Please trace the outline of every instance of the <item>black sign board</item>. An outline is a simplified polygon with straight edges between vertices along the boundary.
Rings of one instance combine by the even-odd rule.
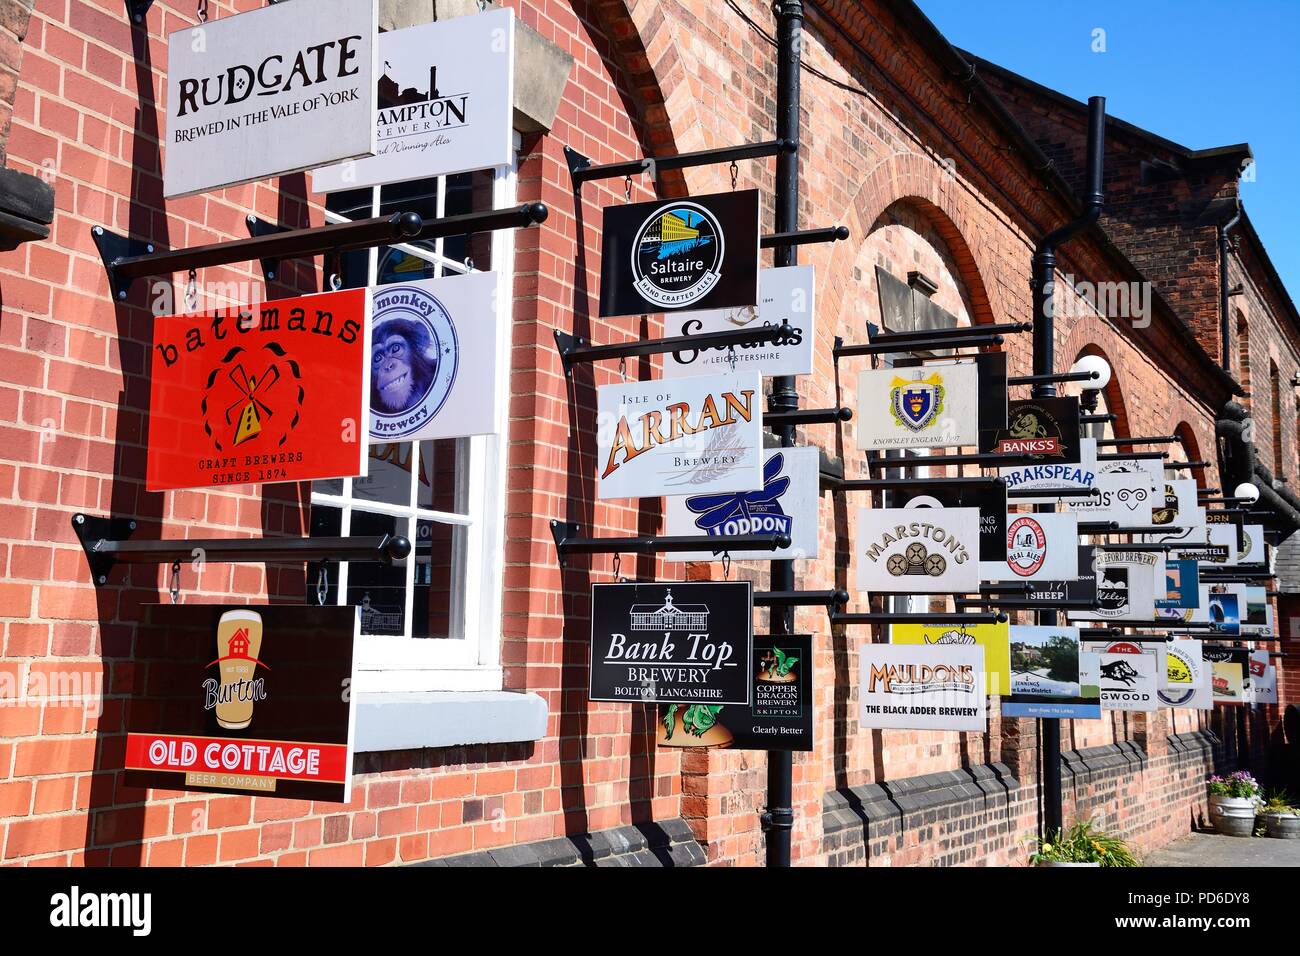
[[[808,751],[813,750],[812,639],[810,635],[762,635],[755,638],[750,671],[752,702],[749,706],[690,703],[660,705],[656,739],[659,746],[682,747],[712,747],[738,749]]]
[[[1206,510],[1206,524],[1232,524],[1236,529],[1237,549],[1239,554],[1247,550],[1248,544],[1245,528],[1244,516],[1239,513]]]
[[[1074,603],[1079,602],[1094,603],[1097,598],[1097,582],[1094,576],[1076,580],[1033,580],[1026,582],[1029,589],[1023,596],[1023,603],[1048,606],[1066,602]],[[1014,596],[1018,602],[1022,596],[1018,594]]]
[[[1079,401],[1076,396],[1011,401],[1007,404],[1007,427],[981,431],[980,453],[1015,454],[1021,456],[1009,462],[1008,466],[1030,466],[1044,462],[1075,464],[1081,462]],[[985,386],[981,380],[981,392]]]
[[[963,361],[975,360],[979,383],[978,426],[981,432],[1006,428],[1008,423],[1007,378],[1007,358],[1005,352],[985,352],[970,356],[962,356]],[[917,358],[899,358],[894,361],[893,367],[900,368],[921,366],[924,360]]]
[[[134,683],[127,711],[125,779],[129,786],[220,792],[346,803],[349,799],[352,764],[352,708],[353,648],[359,629],[358,607],[327,606],[148,605],[137,631],[133,665]]]
[[[676,311],[754,307],[758,302],[759,198],[756,189],[682,199],[606,207],[604,211],[600,301],[601,317]]]
[[[976,507],[980,512],[979,560],[1005,562],[1007,558],[1007,502],[1005,486],[961,486],[932,484],[918,478],[915,487],[905,487],[892,491],[894,506],[911,508],[930,507],[954,508],[959,507]]]
[[[623,701],[722,705],[750,703],[749,663],[752,653],[752,585],[746,581],[702,582],[617,583],[592,585],[592,621],[590,699],[594,701]]]
[[[875,269],[881,314],[881,326],[889,332],[906,332],[917,331],[922,327],[918,324],[914,306],[914,291],[907,283],[878,266]],[[951,324],[956,325],[955,316]]]

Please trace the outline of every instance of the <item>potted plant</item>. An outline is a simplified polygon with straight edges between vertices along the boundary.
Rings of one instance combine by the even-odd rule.
[[[1249,772],[1243,770],[1234,773],[1225,778],[1215,776],[1209,780],[1209,789],[1211,798],[1210,813],[1215,829],[1225,835],[1241,837],[1252,837],[1254,830],[1256,810],[1261,801],[1261,787]]]
[[[1271,796],[1261,811],[1268,837],[1284,839],[1300,839],[1300,808],[1291,804],[1288,795],[1283,791],[1278,791]]]
[[[1037,866],[1056,867],[1082,866],[1087,867],[1137,867],[1138,863],[1133,854],[1123,840],[1106,834],[1094,828],[1092,820],[1077,822],[1066,832],[1057,831],[1038,841],[1038,848],[1030,857],[1030,863]]]

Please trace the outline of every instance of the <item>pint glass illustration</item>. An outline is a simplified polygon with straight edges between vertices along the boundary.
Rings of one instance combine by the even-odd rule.
[[[235,730],[247,728],[252,720],[255,702],[265,696],[260,691],[260,681],[253,680],[263,639],[263,623],[260,614],[250,609],[239,609],[226,612],[220,618],[217,631],[217,646],[220,681],[217,691],[216,720],[222,728]]]

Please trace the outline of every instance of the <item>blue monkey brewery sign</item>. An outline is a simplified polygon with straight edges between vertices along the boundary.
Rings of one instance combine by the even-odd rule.
[[[494,305],[498,280],[497,273],[473,273],[465,275],[379,286],[370,290],[373,305],[369,436],[372,444],[447,438],[496,433],[500,408],[498,381],[499,318]]]
[[[604,209],[600,316],[645,314],[679,310],[732,309],[758,305],[759,208],[756,189],[664,202],[660,201],[609,207]]]
[[[644,702],[704,704],[714,706],[751,704],[752,613],[752,585],[746,581],[594,584],[592,590],[589,696],[592,701]]]

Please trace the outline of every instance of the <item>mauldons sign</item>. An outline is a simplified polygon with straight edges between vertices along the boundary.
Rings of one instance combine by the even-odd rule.
[[[369,384],[370,292],[363,288],[270,301],[251,308],[241,307],[157,318],[154,322],[146,486],[151,491],[362,476],[366,473],[365,437]]]
[[[164,193],[170,199],[374,154],[376,146],[375,121],[378,0],[314,0],[310,3],[281,3],[179,30],[168,37],[167,118]]]

